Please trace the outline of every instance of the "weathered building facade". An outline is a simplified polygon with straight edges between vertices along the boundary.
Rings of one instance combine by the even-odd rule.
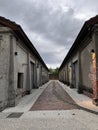
[[[67,55],[61,65],[59,69],[59,80],[65,83],[71,87],[72,88],[76,88],[79,94],[84,92],[84,93],[92,95],[93,99],[93,103],[97,105],[98,105],[98,16],[94,17],[85,22],[75,41],[69,51]]]
[[[28,94],[32,92],[32,89],[37,88],[48,81],[49,79],[48,73],[48,69],[46,65],[37,51],[24,32],[20,26],[13,22],[9,20],[2,17],[0,17],[0,110],[2,110],[7,107],[16,105],[20,98],[26,94]]]

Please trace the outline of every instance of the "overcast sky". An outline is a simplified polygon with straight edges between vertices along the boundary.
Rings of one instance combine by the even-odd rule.
[[[63,60],[67,53],[77,36],[85,21],[94,16],[97,15],[98,11],[98,0],[0,0],[0,15],[5,17],[13,21],[14,21],[21,26],[35,47],[49,68],[51,67],[55,68],[60,66]]]

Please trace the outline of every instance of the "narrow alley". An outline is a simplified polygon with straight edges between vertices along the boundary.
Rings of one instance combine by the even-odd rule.
[[[86,2],[81,0],[80,1],[64,0],[11,0],[1,0],[0,3],[0,71],[0,130],[98,130],[98,0],[91,0]]]
[[[67,93],[62,87],[61,85],[56,82],[58,81],[51,81],[51,82],[43,92],[35,103],[32,107],[31,110],[63,110],[76,109],[77,107],[76,108],[76,103],[74,101]]]

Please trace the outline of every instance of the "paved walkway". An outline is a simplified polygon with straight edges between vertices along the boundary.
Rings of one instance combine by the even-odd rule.
[[[29,95],[27,95],[22,98],[21,99],[19,103],[14,107],[7,108],[2,112],[5,113],[18,112],[25,112],[29,111],[32,106],[38,98],[48,85],[48,83],[49,85],[51,81],[50,81],[44,85],[40,87],[38,88],[40,89],[35,89],[31,91],[33,92]]]
[[[22,98],[20,102],[16,107],[8,108],[2,112],[0,114],[0,130],[98,130],[98,115],[91,113],[81,109],[73,109],[73,108],[69,110],[51,110],[29,111],[32,106],[34,106],[34,103],[35,105],[37,100],[47,89],[48,91],[48,85],[51,84],[53,91],[51,91],[55,93],[53,97],[55,97],[52,99],[58,100],[59,98],[59,102],[60,102],[64,103],[66,98],[58,95],[62,90],[62,89],[58,92],[55,88],[54,90],[53,87],[51,83],[53,81],[51,81],[46,84],[42,86],[38,89],[37,90],[33,90],[32,94],[26,96]],[[66,86],[58,81],[55,81],[57,87],[59,90],[58,83],[63,87],[59,87],[64,89],[65,89],[70,96],[78,103],[81,102],[84,102],[86,98],[86,96],[78,94],[77,93],[74,89],[71,89]],[[18,113],[18,116],[14,117],[9,115],[17,115]],[[97,111],[98,108],[95,107]],[[71,101],[73,101],[72,98]],[[88,100],[91,101],[91,99]],[[57,99],[55,98],[58,97]],[[86,101],[88,101],[87,99]],[[82,104],[83,107],[83,103]],[[65,94],[65,91],[64,92]],[[89,107],[90,109],[90,106]]]
[[[75,109],[77,108],[75,104],[76,104],[74,101],[67,93],[62,87],[63,86],[58,85],[60,84],[56,82],[58,81],[51,81],[51,82],[48,86],[39,97],[35,103],[32,107],[31,110],[66,110]]]
[[[96,106],[92,103],[92,99],[88,97],[83,94],[78,94],[76,89],[72,89],[64,84],[58,81],[57,81],[63,88],[72,98],[79,106],[83,107],[96,112],[98,113],[98,106]]]
[[[42,86],[38,89],[34,89],[32,92],[32,94],[26,96],[21,99],[19,103],[16,107],[12,107],[8,108],[3,111],[4,115],[5,113],[8,114],[6,113],[17,112],[25,112],[29,111],[31,107],[35,104],[36,101],[46,88],[48,88],[48,85],[52,83],[52,81],[49,81],[48,83]],[[68,93],[67,97],[69,94],[71,98],[80,106],[86,108],[90,110],[92,110],[96,112],[98,112],[98,106],[96,106],[92,104],[92,99],[82,94],[78,94],[76,91],[76,89],[71,89],[62,83],[58,81],[55,81],[57,86],[57,83],[62,86],[62,87],[66,92],[63,92],[65,93],[67,92]],[[56,95],[58,95],[57,91],[54,91],[55,90],[57,89],[53,89],[56,87],[53,87],[52,91],[53,90],[54,92],[52,93],[56,93],[53,95],[59,97],[60,99],[58,100],[64,100],[64,103],[66,98],[64,99],[63,97],[63,99],[59,96]],[[67,94],[65,94],[63,94],[65,95]]]

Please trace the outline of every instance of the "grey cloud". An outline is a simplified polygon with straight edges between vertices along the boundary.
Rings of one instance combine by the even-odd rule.
[[[43,53],[45,52],[43,52],[41,53],[44,58],[44,60],[47,62],[45,63],[52,64],[50,63],[61,64],[59,63],[63,60],[58,57],[57,58],[57,54],[48,52]],[[44,57],[44,56],[45,56],[46,57]]]
[[[24,12],[26,6],[22,6],[27,3],[22,3],[26,1],[21,0],[21,3],[19,0],[15,1],[17,0],[10,1],[12,0],[1,0],[0,3],[0,12],[4,14],[6,17],[10,17],[14,19],[18,19],[18,18],[20,15],[21,14]]]
[[[49,5],[48,5],[44,7],[43,7],[39,5],[39,7],[34,6],[33,8],[31,7],[32,8],[30,12],[28,10],[25,15],[24,20],[29,27],[30,30],[34,31],[46,39],[49,40],[55,44],[59,44],[60,46],[63,45],[63,47],[68,40],[68,39],[72,39],[71,38],[76,36],[76,30],[77,30],[81,29],[79,28],[81,24],[81,21],[74,18],[74,11],[71,7],[67,12],[62,12],[61,8],[59,8],[54,11],[53,12],[53,8],[49,7]],[[28,19],[26,18],[28,11],[29,13]],[[72,44],[71,42],[70,44]]]
[[[73,2],[74,1],[70,0],[69,1],[67,5],[67,1],[62,0],[58,0],[58,4],[56,4],[56,0],[54,0],[55,4],[53,4],[51,0],[11,0],[1,0],[0,3],[0,15],[2,15],[16,22],[21,25],[23,29],[25,29],[26,34],[28,35],[34,45],[38,47],[37,48],[39,52],[47,64],[60,64],[69,49],[74,41],[82,26],[84,21],[82,18],[82,20],[75,17],[79,13],[80,15],[83,11],[84,10],[85,11],[84,15],[87,15],[85,14],[90,11],[87,10],[91,9],[96,12],[98,11],[98,7],[94,5],[98,4],[98,1],[96,0],[94,2],[91,0],[92,1],[86,0],[88,1],[81,0]],[[60,5],[62,2],[62,5],[67,6],[67,9],[65,10],[64,11]],[[61,46],[63,48],[62,52],[61,49],[58,53],[58,51]],[[51,51],[52,46],[54,51]],[[43,51],[45,50],[45,47],[47,51]],[[35,36],[36,34],[36,38]]]

